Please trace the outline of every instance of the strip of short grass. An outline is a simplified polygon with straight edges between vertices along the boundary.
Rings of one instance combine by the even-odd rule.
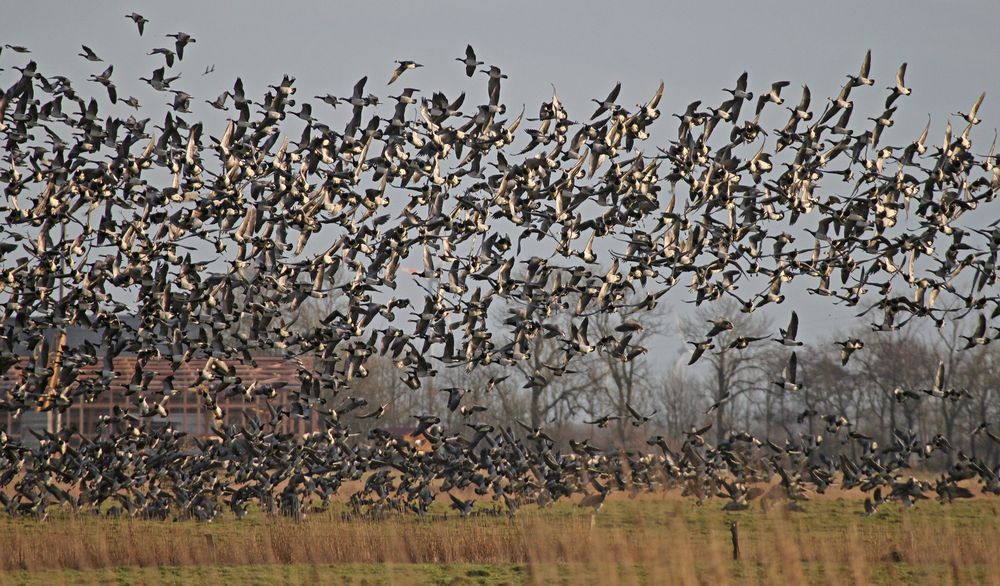
[[[603,574],[585,564],[555,564],[545,567],[528,567],[523,564],[375,564],[316,565],[294,564],[287,565],[127,567],[84,570],[51,570],[0,573],[0,585],[145,585],[184,586],[200,584],[243,584],[264,586],[310,584],[376,585],[388,584],[493,585],[558,582],[570,584],[598,582]],[[862,585],[990,583],[986,566],[959,567],[943,564],[885,563],[871,566],[862,581],[851,579],[849,569],[838,564],[807,563],[803,566],[802,579],[811,584],[837,583]],[[771,582],[768,568],[761,562],[732,562],[724,571],[723,579],[734,584],[765,584]],[[650,576],[641,565],[621,565],[612,572],[615,582],[655,584],[663,575]],[[698,562],[695,566],[695,576],[700,583],[710,583],[719,576],[719,569]]]
[[[0,573],[0,585],[87,585],[96,584],[117,586],[155,584],[167,586],[187,586],[197,584],[242,584],[266,586],[304,584],[339,584],[362,585],[397,584],[456,584],[495,585],[523,583],[526,579],[524,565],[514,564],[497,565],[493,564],[393,564],[383,565],[367,564],[323,565],[292,564],[288,565],[122,567],[85,570],[50,570]]]

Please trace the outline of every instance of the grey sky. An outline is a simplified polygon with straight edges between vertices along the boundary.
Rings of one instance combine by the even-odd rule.
[[[384,97],[408,86],[427,91],[442,89],[451,96],[467,90],[472,100],[485,100],[485,75],[467,79],[455,59],[472,43],[482,61],[499,66],[511,77],[503,83],[504,101],[514,109],[525,103],[530,113],[557,88],[572,117],[587,118],[594,109],[588,98],[603,98],[618,80],[624,84],[619,102],[631,105],[649,98],[661,79],[667,84],[661,110],[677,113],[696,98],[717,106],[742,70],[749,71],[750,87],[756,94],[776,80],[791,80],[787,93],[795,100],[803,83],[812,87],[814,110],[836,93],[846,74],[856,72],[866,49],[872,49],[875,89],[863,88],[865,116],[876,116],[899,63],[909,62],[906,80],[914,95],[900,101],[895,125],[885,136],[890,143],[914,138],[932,114],[931,143],[938,142],[948,114],[968,108],[982,90],[987,92],[976,144],[987,143],[997,125],[1000,79],[995,70],[1000,44],[996,33],[1000,10],[997,0],[793,2],[760,0],[756,2],[427,2],[221,2],[177,1],[142,4],[38,1],[5,3],[0,20],[0,41],[29,47],[43,74],[65,74],[87,93],[101,94],[101,87],[84,80],[104,67],[76,56],[84,43],[113,65],[122,98],[134,93],[144,105],[166,101],[135,79],[164,64],[161,56],[145,56],[152,48],[173,46],[164,34],[185,31],[197,39],[176,69],[184,74],[175,86],[196,96],[207,118],[210,110],[201,102],[231,88],[236,75],[243,78],[249,94],[259,96],[285,73],[296,76],[300,99],[319,94],[347,95],[360,76],[369,75],[368,91]],[[825,331],[841,326],[844,313],[822,300],[807,302],[802,328]],[[412,59],[425,65],[386,90],[394,59]],[[125,15],[133,9],[151,19],[142,38]],[[771,310],[776,322],[787,320],[787,307]],[[16,60],[4,50],[0,66],[7,69]],[[325,105],[313,100],[317,118],[326,115]],[[162,117],[163,104],[145,116]],[[215,72],[202,77],[205,66],[215,64]]]
[[[663,110],[675,112],[694,99],[722,100],[720,90],[748,69],[752,89],[783,79],[811,85],[818,100],[835,92],[847,72],[855,72],[867,47],[872,49],[876,87],[887,85],[900,62],[909,61],[907,81],[915,91],[901,110],[898,125],[923,122],[929,112],[943,125],[942,114],[967,107],[982,90],[1000,100],[1000,78],[993,73],[1000,45],[996,32],[1000,3],[991,0],[852,2],[698,2],[682,4],[663,2],[428,2],[172,2],[133,6],[123,3],[55,2],[44,0],[6,4],[0,30],[4,42],[30,46],[43,71],[60,70],[78,80],[97,67],[75,56],[84,43],[116,65],[116,78],[146,73],[163,61],[157,56],[140,57],[139,50],[166,45],[165,34],[183,30],[197,38],[180,70],[187,72],[181,87],[193,94],[215,97],[241,75],[249,88],[275,82],[284,72],[297,76],[301,92],[345,94],[361,75],[369,75],[373,84],[389,77],[395,59],[413,59],[427,66],[403,79],[419,89],[485,87],[482,78],[466,82],[455,59],[470,42],[483,60],[511,74],[503,89],[508,104],[536,104],[549,95],[553,82],[571,108],[584,97],[601,97],[619,80],[623,82],[622,102],[635,102],[648,97],[662,78],[666,83]],[[124,15],[134,9],[151,20],[142,39]],[[198,75],[205,65],[215,63],[217,72],[203,78]]]

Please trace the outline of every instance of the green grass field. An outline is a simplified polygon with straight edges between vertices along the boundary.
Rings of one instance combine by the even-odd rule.
[[[876,517],[865,518],[856,495],[822,496],[808,503],[805,512],[789,512],[779,505],[765,512],[759,508],[736,513],[722,512],[719,499],[700,505],[669,493],[612,498],[591,523],[590,512],[567,502],[543,510],[527,507],[513,520],[495,517],[457,518],[441,506],[430,520],[406,516],[375,522],[342,520],[340,511],[316,513],[299,523],[257,514],[243,521],[227,519],[208,524],[107,519],[90,516],[51,518],[46,522],[4,518],[0,522],[0,584],[517,584],[521,583],[604,584],[1000,584],[1000,499],[983,497],[946,506],[928,500],[908,511],[887,503]],[[730,522],[739,523],[740,561],[732,561]]]

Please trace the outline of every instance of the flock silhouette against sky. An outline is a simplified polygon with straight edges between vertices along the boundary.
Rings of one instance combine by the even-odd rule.
[[[910,94],[904,62],[890,79],[874,79],[869,52],[829,100],[789,80],[756,84],[744,73],[731,84],[722,103],[696,101],[673,115],[659,109],[670,82],[652,88],[640,104],[621,103],[618,83],[587,112],[569,112],[556,92],[538,107],[509,107],[501,97],[507,74],[472,47],[456,47],[454,74],[483,82],[487,100],[418,89],[421,64],[403,59],[356,82],[350,95],[300,96],[290,75],[259,91],[238,79],[220,96],[193,96],[182,89],[187,75],[228,73],[180,71],[198,40],[131,13],[123,23],[164,61],[139,80],[119,79],[110,57],[83,46],[78,57],[94,64],[90,78],[73,80],[41,70],[28,47],[7,45],[0,51],[3,224],[0,228],[0,374],[16,381],[0,400],[0,411],[59,411],[109,390],[116,356],[137,356],[125,402],[103,419],[97,435],[85,437],[68,427],[40,432],[34,448],[0,430],[0,504],[9,514],[44,516],[49,508],[94,509],[111,502],[121,514],[144,517],[245,515],[251,505],[296,516],[350,487],[350,502],[360,513],[407,509],[422,514],[444,492],[463,517],[476,511],[470,491],[506,514],[585,493],[585,504],[599,508],[608,492],[678,486],[697,499],[723,495],[728,509],[746,509],[769,477],[779,479],[772,492],[797,508],[808,493],[837,485],[869,491],[868,514],[884,502],[937,497],[943,502],[974,495],[962,482],[1000,495],[1000,469],[961,453],[935,484],[915,479],[909,469],[949,444],[896,429],[890,445],[880,445],[841,422],[834,432],[858,455],[831,454],[822,437],[759,438],[735,428],[713,445],[698,421],[679,445],[651,435],[642,449],[574,441],[560,447],[542,427],[501,419],[471,403],[471,389],[454,387],[440,395],[442,410],[460,414],[461,426],[446,428],[439,413],[413,413],[414,431],[431,449],[423,452],[377,425],[386,408],[351,392],[375,358],[388,358],[414,393],[445,369],[504,368],[529,358],[537,336],[559,345],[561,360],[537,371],[527,384],[543,385],[595,351],[625,362],[648,357],[638,340],[645,318],[672,289],[699,306],[728,300],[747,313],[782,304],[793,280],[834,304],[853,306],[878,332],[891,332],[916,319],[935,325],[974,315],[966,347],[989,344],[1000,331],[996,266],[1000,227],[987,211],[1000,189],[996,144],[973,144],[984,94],[950,117],[944,136],[930,136],[930,125],[907,142],[888,144],[882,138]],[[788,361],[772,382],[781,393],[800,393],[798,315],[789,309],[787,326],[770,336],[738,337],[733,346],[782,345]],[[163,423],[176,393],[199,393],[216,439],[191,438]],[[296,362],[300,385],[279,387],[237,377],[235,366],[265,354]],[[195,389],[157,388],[145,363],[166,358],[174,370],[195,359],[205,362]],[[963,392],[946,386],[940,374],[923,388],[899,390],[901,401],[961,401]],[[690,363],[717,349],[713,338],[735,326],[720,317],[691,343]],[[586,423],[602,427],[615,418],[643,430],[658,414],[629,408]],[[283,420],[319,413],[323,429],[301,437],[278,430]],[[238,396],[259,409],[241,422],[227,421],[219,398]],[[161,121],[131,94],[135,83],[147,84],[168,108]],[[294,327],[299,310],[325,300],[323,319],[307,328]],[[877,112],[861,112],[853,100],[863,92],[881,92]],[[839,341],[844,364],[865,347],[859,338]],[[78,344],[63,343],[70,327],[94,333]],[[612,317],[614,332],[596,334],[594,316]],[[1000,442],[1000,428],[985,423],[977,432]],[[500,375],[476,391],[502,392]],[[361,435],[351,425],[358,417],[375,426]],[[276,395],[291,397],[291,407],[276,407]]]

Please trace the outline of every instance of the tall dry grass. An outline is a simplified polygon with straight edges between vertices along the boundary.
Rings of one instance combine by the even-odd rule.
[[[536,583],[671,584],[862,584],[903,582],[1000,584],[1000,501],[983,499],[947,508],[928,502],[913,511],[890,510],[881,517],[869,519],[857,514],[857,502],[816,501],[804,515],[780,510],[721,513],[718,501],[699,507],[687,501],[649,498],[610,501],[592,526],[590,514],[568,504],[545,510],[524,509],[516,519],[485,517],[428,521],[406,516],[379,521],[345,521],[337,513],[314,515],[302,522],[259,516],[249,520],[202,524],[110,519],[82,516],[39,522],[8,519],[0,522],[0,571],[77,570],[131,566],[236,566],[260,564],[522,564],[527,581]],[[728,522],[739,521],[741,560],[733,563]]]

